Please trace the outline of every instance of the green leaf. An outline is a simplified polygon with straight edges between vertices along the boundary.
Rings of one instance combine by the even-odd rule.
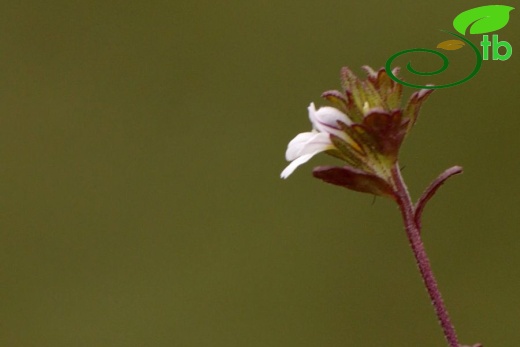
[[[464,36],[469,26],[470,28],[470,34],[483,34],[496,31],[506,26],[509,20],[509,12],[514,9],[514,7],[502,5],[489,5],[478,7],[460,13],[453,21],[453,25],[456,30]]]

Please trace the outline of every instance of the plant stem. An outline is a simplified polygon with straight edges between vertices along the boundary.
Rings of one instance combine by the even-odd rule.
[[[424,283],[430,297],[446,339],[451,347],[459,347],[458,341],[454,327],[451,322],[447,311],[444,304],[434,276],[432,271],[431,266],[420,235],[420,228],[415,218],[415,213],[413,204],[406,186],[401,175],[397,162],[392,169],[392,176],[396,199],[401,211],[406,230],[407,236]]]

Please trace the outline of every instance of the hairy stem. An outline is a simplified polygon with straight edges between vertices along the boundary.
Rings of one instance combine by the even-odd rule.
[[[420,235],[420,228],[415,218],[415,211],[409,193],[401,175],[397,162],[392,169],[392,176],[395,192],[395,197],[401,211],[408,239],[416,260],[420,273],[433,305],[446,339],[451,347],[459,347],[458,341],[454,327],[451,322],[447,311],[444,304],[434,276],[432,271],[431,266]]]

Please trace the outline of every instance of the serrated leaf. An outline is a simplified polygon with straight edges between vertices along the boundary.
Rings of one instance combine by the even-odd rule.
[[[506,26],[509,20],[509,12],[514,9],[514,7],[503,5],[488,5],[486,6],[477,7],[460,13],[453,21],[453,25],[456,30],[463,35],[465,35],[467,29],[470,28],[470,34],[483,34],[496,31]]]
[[[446,50],[457,50],[463,47],[466,44],[462,41],[452,39],[454,40],[447,40],[442,42],[437,45],[437,48],[440,48]]]

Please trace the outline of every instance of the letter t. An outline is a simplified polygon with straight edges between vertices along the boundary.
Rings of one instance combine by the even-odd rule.
[[[483,35],[483,39],[480,44],[483,48],[483,60],[488,60],[489,58],[489,47],[491,46],[491,42],[489,40],[488,35]]]

